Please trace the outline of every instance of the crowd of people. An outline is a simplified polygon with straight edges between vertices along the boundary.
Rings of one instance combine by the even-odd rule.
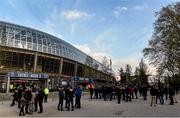
[[[169,97],[170,103],[168,104],[173,105],[175,104],[173,103],[177,103],[177,101],[175,95],[176,94],[177,94],[176,90],[171,86],[168,87],[170,88],[161,86],[159,87],[155,85],[156,86],[152,86],[150,90],[151,98],[151,104],[149,105],[153,106],[157,106],[156,105],[159,99],[160,104],[162,104],[163,106],[164,102],[164,97],[165,95],[165,99],[168,100],[168,95]]]
[[[49,92],[48,88],[44,88],[44,89],[40,87],[35,95],[33,96],[31,88],[27,87],[21,87],[16,90],[15,91],[12,96],[13,96],[13,98],[12,102],[10,106],[14,106],[17,101],[18,105],[19,110],[20,108],[19,115],[19,116],[27,114],[32,114],[33,112],[37,112],[39,107],[39,112],[37,113],[43,113],[43,100],[45,104],[46,102],[47,104],[47,100]],[[58,91],[59,95],[59,102],[57,108],[59,110],[64,111],[65,109],[68,111],[74,111],[74,108],[80,109],[81,107],[81,100],[82,88],[80,85],[76,85],[78,86],[74,89],[70,86],[64,87],[60,86]],[[64,99],[65,101],[65,106],[63,106],[64,104]],[[74,102],[74,96],[75,98],[75,105]]]
[[[34,97],[33,96],[31,88],[27,87],[21,87],[19,88],[17,89],[19,90],[15,90],[15,91],[12,96],[13,96],[13,98],[12,102],[10,106],[14,106],[16,101],[18,103],[18,107],[20,110],[19,115],[31,114],[33,111],[31,111],[34,105],[34,113],[35,112],[37,112],[38,104],[39,106],[39,112],[37,113],[42,113],[43,111],[43,105],[44,95],[45,97],[44,89],[40,88],[42,87],[38,88],[38,92],[36,93]]]
[[[141,97],[142,95],[145,101],[147,98],[147,94],[148,88],[146,87],[142,87],[138,88],[137,86],[127,85],[118,85],[116,86],[109,86],[95,87],[94,89],[90,88],[89,87],[91,98],[90,96],[91,100],[94,92],[94,98],[97,99],[104,99],[104,101],[107,101],[108,98],[111,102],[111,100],[116,98],[118,99],[118,103],[120,103],[121,99],[127,102],[130,101],[135,98],[138,99],[138,91]]]
[[[118,85],[116,86],[109,86],[93,87],[89,87],[90,97],[90,99],[102,99],[105,101],[109,100],[110,101],[113,99],[117,99],[117,103],[119,104],[121,103],[121,99],[126,102],[131,102],[133,98],[134,99],[137,99],[142,96],[143,100],[147,100],[148,90],[150,93],[151,97],[151,101],[150,106],[156,106],[156,105],[158,102],[159,99],[160,104],[164,104],[164,95],[166,100],[168,100],[168,97],[170,101],[169,103],[170,105],[174,105],[174,103],[177,103],[176,97],[175,96],[177,93],[175,88],[171,86],[167,87],[162,86],[158,87],[159,86],[155,85],[151,87],[145,86],[147,85],[139,86],[139,87],[135,85]]]
[[[59,99],[58,110],[64,111],[65,108],[67,111],[70,111],[71,108],[71,111],[74,111],[74,107],[78,109],[82,108],[81,107],[81,100],[82,90],[82,86],[78,85],[77,84],[76,88],[73,89],[71,86],[64,87],[64,89],[61,85],[59,88]],[[63,106],[64,102],[64,98],[65,100],[65,106]],[[75,98],[75,105],[74,102],[74,96]]]
[[[160,104],[164,104],[164,95],[167,101],[169,97],[170,103],[168,104],[172,105],[177,102],[175,95],[177,94],[177,91],[171,86],[167,87],[161,86],[157,86],[155,85],[150,87],[146,86],[141,86],[139,87],[135,85],[124,85],[108,86],[94,87],[94,85],[93,84],[89,84],[88,88],[90,93],[90,99],[101,99],[105,101],[109,100],[110,101],[117,99],[117,103],[120,104],[122,100],[123,101],[126,102],[130,102],[134,99],[138,99],[140,97],[144,98],[143,99],[143,100],[147,100],[148,90],[150,90],[149,92],[151,96],[151,101],[150,106],[155,106],[157,105],[159,99]],[[12,104],[9,106],[14,106],[17,101],[18,105],[19,110],[20,108],[19,115],[32,114],[33,112],[37,112],[39,110],[38,114],[43,112],[43,100],[46,104],[49,92],[48,88],[38,88],[37,91],[34,96],[33,96],[31,88],[27,87],[21,87],[14,91],[13,96]],[[59,98],[59,102],[57,106],[57,110],[62,111],[66,110],[69,111],[74,111],[75,108],[80,109],[81,108],[81,104],[82,86],[78,85],[74,88],[70,86],[62,87],[64,86],[59,86],[58,93]]]

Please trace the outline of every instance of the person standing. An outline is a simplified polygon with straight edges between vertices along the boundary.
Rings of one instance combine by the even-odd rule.
[[[94,90],[93,91],[94,88],[92,84],[89,84],[90,97],[91,100],[93,98],[93,94]]]
[[[26,114],[28,114],[29,101],[31,101],[33,96],[32,93],[31,89],[28,87],[25,91],[25,99],[27,100],[25,108],[26,110]]]
[[[11,95],[13,98],[12,102],[10,106],[14,106],[16,104],[14,103],[18,101],[18,93],[16,89],[12,95]]]
[[[130,92],[129,90],[130,94],[131,99],[134,99],[134,88],[135,87],[131,86],[129,88]]]
[[[103,91],[103,95],[104,101],[107,101],[107,95],[108,89],[107,91],[107,86],[103,86],[102,91]]]
[[[126,90],[124,85],[122,85],[122,96],[124,101],[126,101]]]
[[[158,100],[158,98],[160,103],[161,103],[160,94],[160,89],[161,88],[157,87],[157,91],[156,98],[156,103],[157,105]]]
[[[18,90],[18,108],[20,108],[21,104],[22,91],[23,91],[21,86]]]
[[[127,84],[125,89],[126,97],[126,102],[131,101],[130,89],[128,85]]]
[[[112,95],[113,89],[111,85],[108,89],[109,89],[109,101],[112,101],[112,99],[113,95],[112,97],[113,93]]]
[[[166,100],[168,100],[168,87],[166,86],[165,85],[164,92]]]
[[[117,98],[118,100],[118,104],[120,104],[121,100],[121,95],[122,91],[120,90],[122,90],[121,86],[117,86],[116,91]]]
[[[79,110],[81,107],[81,98],[82,90],[80,86],[78,84],[76,91],[75,90],[76,101],[76,105],[75,105]]]
[[[142,92],[144,101],[145,100],[147,100],[147,94],[148,88],[146,84],[144,87],[143,85]]]
[[[137,92],[138,94],[138,91],[137,86],[134,86],[134,91],[136,99],[138,99]]]
[[[175,85],[175,87],[173,87],[175,92],[174,96],[173,94],[173,99],[175,103],[179,103],[178,102],[176,98],[177,93],[178,95],[178,89]]]
[[[164,88],[162,86],[158,89],[161,89],[159,91],[159,95],[160,103],[163,104],[164,104]]]
[[[38,108],[38,93],[36,93],[34,99],[34,108],[35,106],[34,112],[37,112]]]
[[[95,92],[95,97],[93,98],[98,99],[98,94],[99,94],[97,85],[94,90]]]
[[[69,90],[69,86],[66,86],[65,91],[65,108],[68,108],[69,96],[68,98]]]
[[[158,92],[157,87],[156,89],[154,85],[153,88],[152,86],[150,91],[151,97],[151,103],[150,105],[151,107],[154,103],[154,108],[156,106],[156,102],[157,90]]]
[[[69,97],[68,104],[68,112],[70,110],[70,106],[71,106],[71,110],[74,111],[73,101],[74,95],[74,91],[71,86],[70,88],[69,86],[68,95],[68,99]]]
[[[171,85],[169,88],[169,93],[170,105],[174,105],[174,101],[173,96],[175,95],[175,91]]]
[[[25,115],[24,108],[26,106],[27,102],[25,98],[24,97],[23,95],[20,100],[21,104],[20,113],[19,111],[19,116],[24,115]]]
[[[59,89],[59,99],[58,110],[64,111],[63,110],[63,106],[64,94],[64,90],[62,86],[60,86]]]
[[[44,89],[40,88],[38,94],[38,96],[37,96],[40,110],[38,113],[42,113],[43,111],[43,100],[45,95],[43,90]]]
[[[116,97],[115,86],[113,86],[112,89],[113,93],[112,91],[112,99],[114,99],[115,101]]]
[[[46,87],[44,90],[44,102],[47,103],[48,93],[49,95],[49,89]]]
[[[139,96],[141,97],[143,94],[143,87],[141,86],[139,86]]]

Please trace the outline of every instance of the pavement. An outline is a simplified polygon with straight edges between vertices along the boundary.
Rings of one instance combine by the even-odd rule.
[[[157,104],[157,106],[155,107],[151,107],[150,104],[150,97],[149,95],[147,101],[145,101],[141,98],[137,99],[133,99],[133,101],[131,102],[127,102],[121,101],[121,104],[117,104],[117,100],[108,101],[104,101],[99,99],[92,99],[94,100],[89,99],[89,96],[85,95],[83,96],[82,97],[81,102],[82,108],[80,109],[76,109],[73,111],[58,111],[57,108],[58,102],[58,98],[50,98],[48,99],[48,103],[43,103],[44,108],[44,112],[40,114],[39,115],[36,111],[31,115],[26,114],[26,116],[20,116],[23,117],[180,117],[180,95],[177,95],[176,98],[179,102],[174,105],[169,105],[169,100],[165,100],[165,104],[163,105]],[[0,117],[18,117],[19,110],[17,107],[17,103],[14,107],[9,107],[11,101],[0,101]]]

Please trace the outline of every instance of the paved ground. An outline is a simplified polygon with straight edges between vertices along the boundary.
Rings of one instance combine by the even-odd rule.
[[[150,98],[149,96],[147,101],[143,101],[142,98],[138,99],[135,99],[131,102],[127,102],[122,101],[121,104],[116,104],[117,100],[110,101],[94,100],[96,99],[91,100],[86,96],[85,95],[82,99],[82,107],[81,109],[77,109],[74,111],[59,111],[57,110],[57,106],[58,102],[57,99],[49,99],[48,103],[44,103],[44,113],[41,114],[35,113],[32,115],[26,115],[26,117],[127,117],[125,116],[132,117],[130,116],[139,117],[180,117],[180,95],[176,96],[176,97],[179,102],[174,105],[169,105],[169,100],[164,102],[166,103],[163,105],[158,104],[156,107],[150,107]],[[17,117],[19,112],[19,109],[17,109],[17,105],[13,107],[9,107],[10,103],[10,101],[2,102],[1,100],[0,105],[0,116],[3,117]]]

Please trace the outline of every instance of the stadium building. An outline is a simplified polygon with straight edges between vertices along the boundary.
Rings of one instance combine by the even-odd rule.
[[[47,86],[51,90],[56,90],[60,84],[63,85],[71,85],[73,86],[77,84],[81,84],[84,86],[91,82],[95,83],[95,85],[100,85],[110,83],[114,81],[114,77],[109,73],[104,73],[102,64],[94,59],[63,40],[49,34],[45,33],[41,31],[30,28],[1,21],[0,24],[0,92],[9,92],[9,88],[12,89],[11,87],[15,88],[19,86],[29,86],[35,89],[40,86],[43,87]]]

